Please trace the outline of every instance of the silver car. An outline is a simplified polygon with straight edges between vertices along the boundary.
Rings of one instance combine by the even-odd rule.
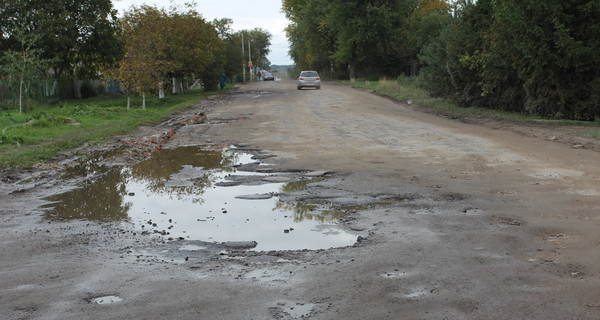
[[[317,90],[321,88],[321,84],[320,77],[316,71],[302,71],[299,76],[297,82],[297,89],[300,90],[305,87],[313,87],[317,89]]]

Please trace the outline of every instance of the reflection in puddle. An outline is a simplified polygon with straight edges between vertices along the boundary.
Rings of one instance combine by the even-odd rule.
[[[148,160],[131,167],[103,167],[90,162],[68,172],[69,175],[89,176],[93,174],[102,174],[80,188],[45,199],[53,203],[46,205],[45,219],[63,221],[75,219],[120,223],[128,223],[138,230],[161,234],[167,238],[221,242],[232,241],[255,241],[259,244],[254,250],[279,250],[320,249],[352,245],[357,237],[342,230],[336,226],[340,213],[321,210],[318,205],[279,202],[278,197],[252,196],[247,195],[271,195],[286,190],[294,190],[304,186],[306,182],[272,183],[257,183],[265,174],[237,171],[234,166],[256,162],[250,154],[237,152],[233,150],[217,151],[205,150],[200,147],[183,147],[158,151]],[[252,178],[239,185],[221,186],[230,176]]]

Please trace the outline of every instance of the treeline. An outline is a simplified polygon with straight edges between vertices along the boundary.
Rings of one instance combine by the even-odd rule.
[[[234,32],[230,29],[233,20],[223,19],[208,22],[190,5],[180,8],[172,7],[167,9],[144,5],[132,7],[119,18],[110,0],[57,0],[53,1],[33,0],[4,0],[0,6],[0,90],[8,84],[12,89],[16,88],[26,96],[32,82],[37,79],[54,78],[58,84],[68,82],[72,84],[81,79],[101,79],[116,80],[128,94],[161,94],[166,90],[178,92],[194,83],[201,83],[208,89],[216,88],[224,72],[228,81],[240,80],[244,65],[251,55],[255,66],[268,67],[269,63],[266,57],[269,52],[271,34],[265,30],[257,29]],[[63,87],[60,94],[64,97],[78,96],[70,87]],[[252,45],[242,54],[242,37]]]
[[[290,54],[301,69],[315,69],[332,78],[365,78],[394,77],[419,73],[418,82],[436,96],[449,97],[465,107],[477,106],[551,117],[584,120],[594,120],[600,117],[600,10],[600,0],[462,0],[449,2],[444,0],[283,0],[284,10],[291,22],[287,30],[291,45]]]

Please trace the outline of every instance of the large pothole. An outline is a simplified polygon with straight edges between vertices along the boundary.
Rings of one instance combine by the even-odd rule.
[[[66,172],[65,178],[82,180],[78,188],[45,199],[51,203],[44,206],[44,218],[52,221],[86,220],[119,225],[131,228],[141,233],[161,236],[166,240],[196,240],[208,242],[224,242],[257,243],[247,248],[258,251],[281,250],[320,249],[350,246],[355,243],[358,236],[339,226],[340,211],[331,210],[321,203],[300,202],[289,198],[289,194],[303,189],[306,185],[324,179],[316,177],[325,173],[303,172],[270,173],[258,158],[269,158],[230,148],[220,149],[198,146],[159,150],[151,158],[133,166],[103,166],[95,159],[88,159]]]

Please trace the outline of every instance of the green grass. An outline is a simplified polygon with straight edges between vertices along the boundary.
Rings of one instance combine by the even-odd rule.
[[[342,84],[364,89],[371,90],[377,94],[401,101],[406,101],[410,100],[417,105],[454,118],[463,118],[467,117],[503,121],[531,124],[538,124],[554,126],[579,126],[600,127],[600,122],[597,121],[593,122],[562,120],[551,120],[533,116],[512,112],[508,112],[484,108],[467,108],[461,107],[450,99],[437,98],[431,97],[427,91],[418,86],[418,81],[421,80],[417,77],[400,77],[395,80],[383,79],[376,81],[360,80],[362,81],[341,81]],[[592,132],[589,136],[595,136]]]
[[[132,98],[132,106],[131,110],[126,110],[126,97],[81,99],[69,101],[58,104],[38,106],[33,110],[24,114],[8,111],[0,111],[0,171],[21,167],[26,168],[38,163],[54,158],[61,152],[87,144],[97,144],[115,135],[133,132],[141,126],[155,124],[175,113],[183,110],[211,94],[200,91],[191,91],[185,94],[169,96],[162,100],[155,97],[146,97],[146,109],[141,109],[141,98]]]
[[[593,130],[589,130],[585,131],[575,132],[573,134],[580,137],[593,139],[600,140],[600,129],[595,129]]]

